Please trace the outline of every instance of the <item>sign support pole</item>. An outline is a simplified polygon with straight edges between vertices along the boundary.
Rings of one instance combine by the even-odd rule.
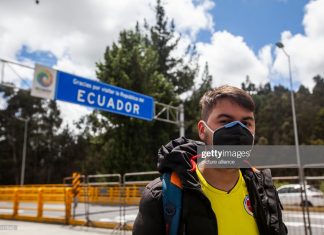
[[[185,132],[184,119],[184,105],[182,104],[179,105],[180,117],[179,121],[180,131],[180,137],[185,136]]]

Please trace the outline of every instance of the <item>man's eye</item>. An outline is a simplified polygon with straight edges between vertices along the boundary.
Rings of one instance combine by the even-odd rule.
[[[243,124],[248,127],[249,126],[251,126],[251,123],[250,122],[242,121],[242,125]]]
[[[228,120],[220,120],[221,125],[222,124],[226,124],[231,122]]]

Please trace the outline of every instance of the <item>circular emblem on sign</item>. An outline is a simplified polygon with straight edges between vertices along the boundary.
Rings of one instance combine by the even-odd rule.
[[[248,195],[246,195],[244,199],[244,207],[246,211],[246,212],[252,216],[253,216],[252,208],[250,200]]]
[[[52,85],[53,81],[53,77],[50,71],[46,69],[43,69],[39,70],[36,76],[37,83],[43,87],[47,88],[48,87]]]

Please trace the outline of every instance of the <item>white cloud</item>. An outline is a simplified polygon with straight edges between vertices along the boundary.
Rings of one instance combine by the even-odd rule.
[[[265,48],[261,50],[260,55],[262,60],[259,59],[244,41],[242,37],[233,35],[226,31],[218,31],[213,34],[211,43],[198,43],[197,48],[202,58],[202,63],[208,60],[210,73],[213,75],[213,85],[219,85],[228,84],[240,87],[242,80],[243,82],[248,74],[251,81],[257,84],[264,83],[267,81],[269,57],[268,53],[269,49]]]
[[[64,125],[68,124],[73,133],[78,133],[78,130],[76,129],[71,129],[73,126],[73,124],[76,120],[77,121],[83,116],[90,114],[93,110],[90,108],[86,108],[86,107],[75,104],[59,101],[57,101],[57,104],[61,112],[61,116],[64,121]]]
[[[251,81],[258,85],[263,84],[269,81],[280,81],[284,85],[288,85],[288,60],[284,53],[273,45],[266,45],[259,50],[256,54],[249,48],[242,37],[234,35],[225,31],[218,31],[213,34],[211,43],[198,43],[198,50],[201,54],[201,64],[208,60],[210,72],[214,77],[213,85],[230,84],[237,86],[245,79],[246,75],[249,75]],[[312,0],[305,7],[305,13],[303,21],[305,34],[293,34],[289,31],[282,32],[281,39],[285,46],[285,50],[289,53],[291,60],[292,72],[294,83],[300,83],[311,89],[314,85],[312,78],[318,74],[324,77],[324,49],[323,45],[324,39],[324,0]],[[271,57],[274,49],[275,57]]]
[[[59,70],[64,71],[77,75],[92,79],[96,79],[95,71],[93,68],[84,66],[81,64],[77,62],[73,62],[68,56],[64,56],[58,60],[57,64],[54,68]]]
[[[141,20],[143,15],[148,16],[149,20],[153,17],[153,13],[149,7],[149,0],[114,1],[94,0],[91,1],[81,0],[58,1],[42,0],[38,6],[29,1],[17,1],[8,1],[2,4],[0,12],[0,26],[3,30],[3,38],[0,39],[3,48],[1,48],[2,56],[14,59],[15,55],[22,45],[26,45],[33,50],[47,50],[52,52],[59,60],[64,59],[68,56],[72,63],[93,69],[95,68],[94,64],[102,58],[106,46],[117,39],[119,31],[126,28],[134,27],[137,20]],[[2,49],[10,47],[5,51]]]
[[[14,59],[15,55],[22,45],[27,45],[33,50],[44,50],[51,51],[59,60],[68,56],[71,61],[79,65],[93,69],[95,68],[95,62],[99,61],[103,56],[106,46],[117,40],[119,32],[124,29],[128,29],[135,26],[136,21],[142,23],[144,18],[152,25],[154,21],[154,11],[155,1],[147,0],[125,0],[121,1],[105,0],[68,0],[70,1],[58,0],[54,1],[48,0],[42,0],[38,6],[31,1],[10,0],[3,3],[0,9],[0,27],[1,31],[0,40],[0,46],[1,56]],[[211,30],[213,25],[212,16],[207,12],[213,7],[213,3],[209,0],[203,0],[194,5],[190,0],[179,0],[175,1],[164,2],[168,18],[174,18],[178,29],[182,32],[187,31],[194,36],[200,29],[207,29]]]
[[[168,1],[165,7],[167,14],[173,17],[178,30],[183,31],[189,32],[190,36],[193,38],[195,38],[198,32],[203,29],[208,30],[212,32],[214,27],[213,17],[208,11],[214,7],[215,3],[209,0],[198,1],[200,4],[196,5],[190,0],[184,0],[182,1]]]
[[[272,65],[273,61],[272,55],[271,52],[272,47],[271,45],[267,45],[263,47],[259,50],[258,56],[260,60],[261,63],[270,69]]]
[[[309,4],[307,4],[305,8],[306,12],[303,22],[305,29],[306,34],[310,37],[324,37],[324,1],[322,0],[311,0]]]
[[[7,105],[5,98],[4,98],[3,94],[0,94],[0,110],[6,109]]]
[[[154,12],[155,0],[124,0],[120,1],[110,0],[55,0],[41,0],[38,6],[32,1],[9,0],[1,2],[0,13],[0,58],[16,60],[16,55],[24,44],[32,51],[40,50],[52,52],[58,60],[55,68],[86,77],[95,78],[95,63],[102,60],[106,46],[117,40],[120,30],[133,28],[138,20],[142,25],[144,17],[151,26],[155,22]],[[162,1],[165,5],[167,17],[174,19],[177,26],[177,30],[194,38],[200,29],[211,30],[213,25],[212,17],[208,12],[213,6],[213,2],[208,0],[195,1],[194,5],[190,0]],[[71,108],[66,105],[60,105],[67,121],[74,119],[89,111],[85,108],[81,108],[76,112],[70,112]],[[21,80],[12,75],[6,75],[6,81],[19,84]],[[21,72],[23,77],[32,78],[30,72]],[[28,59],[23,62],[32,63]]]
[[[311,1],[306,5],[303,23],[306,35],[300,34],[293,35],[288,31],[282,32],[281,39],[285,46],[285,49],[290,56],[291,60],[293,80],[301,82],[304,85],[310,88],[314,87],[313,77],[318,74],[324,77],[324,49],[323,45],[324,41],[324,0],[319,0],[315,1]],[[284,53],[278,49],[276,49],[276,59],[273,65],[273,71],[283,76],[288,77],[288,72],[287,59]]]

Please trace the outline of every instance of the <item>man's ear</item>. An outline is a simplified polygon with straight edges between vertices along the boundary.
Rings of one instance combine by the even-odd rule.
[[[207,137],[207,135],[205,129],[206,128],[202,120],[200,120],[197,125],[198,131],[199,136],[202,141],[205,141]]]

